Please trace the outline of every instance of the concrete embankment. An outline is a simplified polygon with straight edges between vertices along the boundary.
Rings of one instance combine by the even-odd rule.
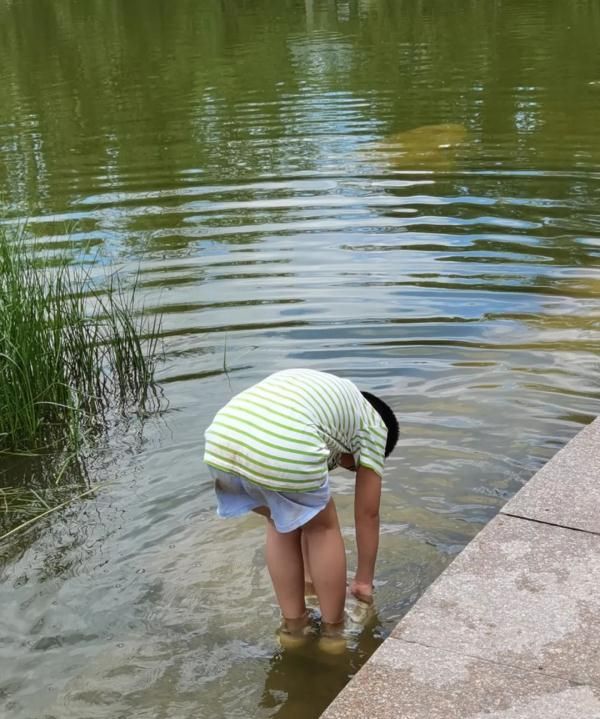
[[[600,418],[584,429],[547,463],[462,552],[428,590],[323,715],[323,719],[485,719],[600,719]]]

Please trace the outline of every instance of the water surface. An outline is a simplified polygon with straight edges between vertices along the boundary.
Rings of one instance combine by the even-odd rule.
[[[595,0],[424,1],[344,0],[233,0],[167,3],[156,0],[0,0],[0,192],[8,220],[25,217],[43,252],[97,253],[125,276],[139,268],[147,314],[162,312],[166,360],[159,370],[169,408],[160,420],[147,423],[143,437],[117,434],[95,464],[94,481],[109,481],[105,490],[2,545],[0,700],[9,719],[120,717],[316,717],[445,566],[536,469],[600,410],[599,367],[600,305],[600,8]],[[295,366],[334,371],[387,398],[398,414],[403,435],[386,471],[377,591],[378,618],[340,660],[279,654],[273,637],[278,617],[264,563],[262,527],[257,517],[229,523],[216,519],[210,481],[201,463],[203,429],[227,398],[276,369]],[[342,472],[333,479],[352,566],[352,485]],[[4,463],[2,483],[17,482],[15,464]]]

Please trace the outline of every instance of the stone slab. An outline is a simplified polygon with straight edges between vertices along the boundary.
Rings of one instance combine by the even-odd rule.
[[[507,514],[600,534],[600,417],[585,428],[549,461],[504,507],[500,512]]]
[[[392,633],[393,637],[505,665],[564,678],[581,684],[592,683],[600,686],[600,536],[500,515],[487,525],[428,590]]]
[[[324,713],[321,719],[355,719],[362,717],[378,719],[600,719],[600,687],[575,686],[566,680],[504,666],[458,654],[390,638],[386,640],[369,661]]]

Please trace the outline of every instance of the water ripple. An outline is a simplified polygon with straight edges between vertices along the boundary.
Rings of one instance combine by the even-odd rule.
[[[599,410],[598,361],[600,346],[600,151],[597,128],[600,100],[594,66],[600,17],[585,3],[470,4],[462,13],[417,3],[344,2],[268,3],[187,3],[181,12],[165,13],[154,0],[99,4],[92,14],[73,1],[35,6],[0,0],[0,79],[5,90],[0,115],[0,189],[7,199],[6,223],[27,216],[29,241],[46,260],[67,252],[90,264],[99,259],[125,279],[137,273],[141,313],[161,316],[165,358],[158,371],[169,404],[159,422],[147,426],[141,443],[111,465],[118,476],[103,495],[22,540],[3,569],[0,598],[6,630],[0,642],[0,691],[15,719],[118,715],[308,717],[307,706],[317,715],[449,561],[530,475]],[[347,658],[321,672],[318,655],[304,665],[276,652],[273,635],[278,616],[264,564],[262,526],[252,517],[229,523],[215,519],[211,480],[201,464],[203,428],[229,397],[276,369],[300,365],[333,371],[385,396],[399,417],[402,435],[385,474],[377,587],[378,623],[353,644]],[[352,543],[352,482],[340,472],[331,478],[348,547]]]

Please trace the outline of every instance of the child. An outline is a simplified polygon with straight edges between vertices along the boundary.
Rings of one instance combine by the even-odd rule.
[[[334,637],[343,627],[346,587],[346,561],[344,544],[334,503],[330,495],[328,472],[338,465],[356,474],[354,511],[359,565],[350,587],[351,594],[365,602],[372,603],[373,581],[379,536],[379,510],[383,464],[398,440],[398,424],[392,411],[383,401],[368,393],[361,393],[352,382],[330,374],[306,369],[292,369],[278,372],[237,395],[218,412],[205,434],[205,460],[214,479],[220,517],[232,517],[253,511],[267,518],[266,561],[283,618],[282,631],[292,641],[303,634],[309,623],[305,602],[305,581],[312,581],[320,605],[323,636]]]

